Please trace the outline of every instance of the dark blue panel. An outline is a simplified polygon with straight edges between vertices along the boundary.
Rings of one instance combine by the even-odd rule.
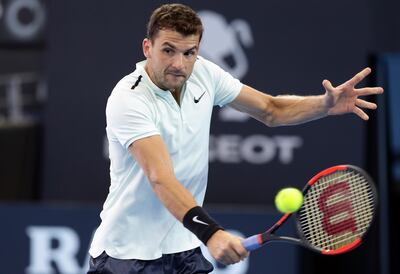
[[[104,111],[107,97],[118,80],[133,70],[135,63],[143,58],[141,46],[148,17],[151,11],[159,5],[159,1],[121,1],[117,2],[88,0],[79,2],[69,1],[53,1],[49,4],[48,53],[47,59],[49,83],[49,99],[46,111],[45,136],[45,157],[43,199],[72,200],[89,200],[104,201],[109,185],[108,164],[104,148],[105,126]],[[202,14],[211,15],[212,19],[219,18],[214,26],[211,19],[204,19],[206,27],[204,40],[201,45],[202,53],[225,65],[245,83],[272,94],[322,94],[321,81],[327,77],[336,85],[346,80],[365,66],[372,34],[365,26],[365,14],[369,14],[367,4],[363,0],[326,2],[261,1],[249,0],[246,4],[223,1],[186,1]],[[267,128],[256,121],[245,120],[241,121],[216,111],[211,130],[213,141],[211,145],[212,153],[207,201],[215,203],[240,203],[271,204],[276,191],[283,186],[292,185],[300,187],[316,172],[331,165],[343,163],[362,165],[364,128],[365,124],[353,115],[330,118],[295,127]],[[221,38],[206,40],[207,34],[218,28],[227,31],[217,33]],[[257,189],[250,195],[243,195],[249,187]],[[213,55],[213,46],[219,54]],[[326,42],[328,37],[334,41]]]
[[[40,274],[83,274],[87,267],[87,252],[92,234],[99,223],[99,207],[87,205],[60,206],[50,205],[13,205],[1,204],[0,209],[0,219],[4,221],[0,229],[0,241],[3,247],[0,251],[0,256],[2,263],[2,273],[13,274],[38,274],[33,272],[41,270]],[[287,274],[297,274],[299,263],[298,254],[300,249],[292,245],[273,243],[252,253],[249,259],[241,263],[227,267],[215,264],[216,268],[213,274],[258,274],[262,273]],[[252,211],[240,212],[232,208],[231,210],[210,210],[211,214],[226,228],[248,236],[259,232],[271,225],[279,218],[273,213]],[[286,235],[294,233],[294,226],[290,223],[279,232]],[[57,256],[62,257],[58,261]]]

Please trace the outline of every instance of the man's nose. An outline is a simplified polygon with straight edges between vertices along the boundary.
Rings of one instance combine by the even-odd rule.
[[[180,70],[184,68],[184,58],[183,54],[177,54],[174,56],[173,63],[174,64],[172,64],[175,69]]]

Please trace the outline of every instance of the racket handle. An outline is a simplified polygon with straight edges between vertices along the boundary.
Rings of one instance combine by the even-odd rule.
[[[252,251],[257,249],[261,247],[263,245],[259,243],[259,236],[258,234],[247,238],[241,241],[242,245],[244,246],[247,251]]]

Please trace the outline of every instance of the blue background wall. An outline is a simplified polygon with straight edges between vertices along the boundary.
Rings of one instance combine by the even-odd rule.
[[[107,98],[116,82],[134,69],[134,64],[142,59],[141,46],[148,17],[153,9],[164,1],[87,1],[0,0],[0,153],[0,199],[33,199],[45,202],[64,202],[74,204],[69,210],[52,203],[40,208],[29,203],[25,207],[0,206],[0,214],[4,222],[1,241],[11,252],[0,256],[9,262],[7,270],[18,269],[16,273],[26,273],[31,246],[25,229],[27,225],[70,226],[78,232],[82,244],[77,260],[82,265],[91,231],[98,221],[96,216],[109,188],[108,162],[105,139],[105,119],[104,110]],[[210,57],[240,78],[245,83],[271,94],[322,94],[321,80],[328,78],[335,84],[341,83],[370,63],[370,57],[381,52],[400,51],[400,2],[393,0],[316,1],[272,0],[261,2],[252,0],[241,2],[204,0],[200,1],[180,1],[190,5],[203,16],[206,28],[201,54]],[[224,204],[228,209],[226,215],[213,211],[229,227],[236,228],[233,203],[254,215],[252,204],[271,207],[277,189],[287,185],[301,186],[320,169],[337,163],[349,163],[368,167],[371,173],[377,166],[376,150],[384,151],[373,142],[366,143],[379,131],[371,129],[372,121],[366,123],[351,115],[332,117],[295,127],[267,128],[256,122],[216,108],[213,118],[209,185],[206,204]],[[377,185],[388,187],[390,197],[381,198],[381,209],[383,200],[390,210],[382,210],[387,218],[386,231],[380,220],[375,224],[364,246],[347,255],[331,258],[316,256],[302,249],[299,254],[302,267],[298,266],[289,246],[282,246],[282,256],[273,263],[292,267],[296,265],[306,273],[361,273],[376,273],[393,263],[392,269],[398,270],[398,218],[399,208],[392,205],[400,196],[389,180],[386,184],[376,176]],[[5,19],[12,3],[42,3],[46,8],[45,28],[41,28],[35,37],[26,40],[13,37]],[[35,103],[22,107],[22,115],[33,119],[33,123],[12,124],[8,122],[9,114],[3,92],[9,88],[9,73],[34,72],[36,78],[33,83],[19,85],[28,102],[33,99]],[[236,226],[245,234],[254,233],[271,222],[269,212],[264,218],[257,214],[257,223]],[[390,240],[391,248],[379,237],[379,233]],[[276,258],[265,248],[265,259]],[[211,36],[221,26],[220,39]],[[26,13],[22,13],[20,20],[30,21]],[[372,85],[374,74],[363,85]],[[33,19],[37,19],[38,13],[36,9]],[[89,200],[94,206],[85,206]]]
[[[144,1],[139,5],[134,1],[101,2],[93,1],[58,1],[50,3],[47,41],[49,48],[47,54],[49,94],[46,113],[43,199],[103,201],[109,186],[108,165],[104,150],[105,124],[104,110],[107,98],[116,82],[123,76],[133,71],[136,62],[143,59],[141,47],[148,16],[160,1]],[[235,55],[238,50],[242,51],[249,68],[240,75],[243,82],[271,94],[322,94],[321,81],[327,77],[335,84],[340,84],[367,65],[369,52],[374,48],[373,9],[363,0],[326,2],[316,1],[258,1],[236,2],[214,1],[183,1],[201,13],[212,12],[221,17],[225,28],[233,33],[230,37],[236,46],[223,50],[226,39],[202,41],[205,55],[218,51],[220,60],[227,60],[228,70],[235,71],[235,66],[244,65]],[[363,164],[364,131],[365,123],[351,115],[326,119],[295,127],[268,128],[255,121],[223,121],[221,114],[216,109],[212,129],[213,141],[212,146],[214,158],[211,163],[207,201],[213,203],[236,203],[271,204],[275,192],[284,185],[302,186],[316,172],[331,165],[340,163]],[[261,158],[255,165],[242,154],[246,145],[250,147],[250,153]],[[236,26],[239,21],[250,28],[242,34],[252,37],[252,42],[246,42]],[[241,194],[250,187],[258,190],[248,195]],[[212,28],[206,29],[210,21],[206,20],[205,39]]]

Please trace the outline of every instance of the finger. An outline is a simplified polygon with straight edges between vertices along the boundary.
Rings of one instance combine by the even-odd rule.
[[[233,264],[239,262],[241,260],[240,255],[236,253],[236,251],[232,248],[228,248],[230,249],[225,250],[223,258],[223,260],[225,263],[226,264]]]
[[[235,250],[239,255],[242,259],[242,260],[247,258],[250,254],[249,250],[248,252],[247,250],[242,244],[242,240],[244,239],[240,238],[240,242],[236,245],[235,246]]]
[[[322,84],[325,89],[326,90],[330,92],[333,92],[334,88],[331,83],[330,81],[325,79],[326,80],[323,80]]]
[[[369,116],[362,110],[356,106],[353,110],[353,114],[354,113],[362,119],[364,120],[368,120],[369,118]]]
[[[357,99],[356,102],[356,104],[358,107],[370,109],[376,109],[377,107],[378,106],[374,103],[369,102],[362,99]]]
[[[216,260],[221,263],[225,265],[228,265],[233,263],[231,257],[226,253],[225,253],[219,257],[215,257]]]
[[[235,252],[236,252],[241,259],[242,260],[246,259],[249,255],[250,254],[244,247],[241,243],[241,242],[237,244],[234,247]]]
[[[232,264],[230,258],[230,256],[229,258],[226,254],[225,256],[219,259],[218,261],[223,264],[225,265],[229,265]]]
[[[371,69],[368,67],[358,73],[352,78],[345,83],[348,84],[352,86],[354,86],[358,84],[360,82],[368,75],[371,73]]]
[[[366,88],[355,89],[355,90],[359,96],[362,96],[376,94],[380,94],[384,91],[382,87],[364,87]]]
[[[230,264],[234,264],[240,262],[241,259],[238,254],[235,253],[237,252],[234,252],[227,254],[227,258],[226,259],[229,265]]]
[[[240,257],[241,262],[242,261],[248,258],[250,254],[250,252],[246,251],[242,252],[244,253],[239,253]]]
[[[217,259],[218,262],[224,265],[229,265],[233,263],[230,262],[230,258],[229,257],[225,255],[226,256]]]

